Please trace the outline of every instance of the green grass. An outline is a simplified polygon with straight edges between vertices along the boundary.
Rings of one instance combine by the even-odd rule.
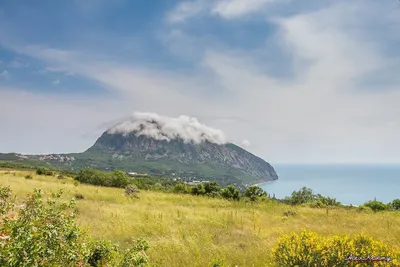
[[[314,209],[306,207],[293,207],[270,201],[260,203],[232,202],[227,200],[147,191],[140,191],[138,200],[125,197],[123,189],[99,187],[81,184],[75,187],[73,179],[57,179],[56,177],[40,176],[31,171],[14,171],[0,170],[0,186],[10,185],[19,202],[35,188],[42,188],[46,194],[63,189],[65,199],[70,199],[77,193],[83,194],[84,200],[78,200],[78,223],[82,229],[95,239],[107,239],[127,248],[137,237],[143,237],[149,241],[151,247],[148,253],[153,266],[209,266],[212,260],[218,258],[226,262],[227,266],[272,266],[271,248],[276,245],[278,236],[306,228],[323,235],[336,234],[355,234],[363,232],[386,243],[393,248],[399,249],[400,231],[400,212],[361,212],[340,208],[327,211],[323,209]],[[285,211],[292,211],[297,214],[293,216],[284,216]],[[24,179],[26,174],[31,174],[34,179]]]

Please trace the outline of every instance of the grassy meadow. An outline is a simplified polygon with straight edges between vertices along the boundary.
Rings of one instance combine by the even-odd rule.
[[[188,195],[183,195],[150,191],[140,191],[138,199],[126,197],[123,189],[101,187],[79,184],[70,178],[60,179],[50,176],[39,176],[33,171],[2,169],[0,173],[0,186],[11,186],[17,202],[21,202],[26,194],[32,193],[34,188],[41,188],[47,195],[60,189],[64,191],[63,199],[69,200],[79,193],[83,195],[85,199],[77,200],[79,213],[77,221],[80,227],[92,238],[109,240],[121,247],[128,247],[137,237],[143,237],[151,244],[148,253],[152,266],[209,266],[215,260],[222,260],[229,266],[272,266],[273,262],[271,252],[272,248],[277,245],[277,238],[281,235],[307,228],[321,235],[341,234],[358,234],[363,232],[395,249],[400,249],[400,212],[382,212],[360,211],[345,208],[323,209],[287,205],[272,201],[257,202],[233,201]],[[24,179],[27,174],[32,175],[33,179]]]

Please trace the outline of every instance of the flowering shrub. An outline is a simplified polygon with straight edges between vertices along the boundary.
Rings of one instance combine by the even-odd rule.
[[[74,199],[68,203],[60,203],[61,191],[53,195],[47,200],[43,200],[42,190],[35,189],[33,194],[29,195],[22,205],[17,206],[10,201],[11,191],[9,187],[0,187],[0,266],[41,266],[45,267],[52,266],[146,266],[148,259],[145,251],[149,248],[145,240],[139,240],[137,244],[123,253],[119,252],[118,247],[106,241],[86,242],[85,236],[82,236],[75,222],[76,211]]]
[[[399,266],[400,252],[392,249],[382,242],[373,239],[363,234],[360,234],[353,237],[347,236],[337,236],[323,237],[311,231],[303,230],[300,234],[294,233],[282,236],[278,241],[278,245],[273,250],[273,255],[277,266],[344,266]],[[362,261],[355,261],[356,257],[361,257],[364,259],[370,259],[376,257],[390,257],[389,261]]]

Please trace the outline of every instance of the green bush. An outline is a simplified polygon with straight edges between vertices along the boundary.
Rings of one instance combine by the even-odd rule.
[[[81,170],[75,178],[78,182],[89,184],[100,186],[115,187],[122,188],[126,187],[129,183],[130,179],[124,172],[117,170],[111,173],[104,172],[92,169],[85,169]]]
[[[320,194],[315,194],[312,189],[306,187],[302,187],[299,191],[294,191],[291,195],[290,197],[286,197],[283,201],[284,202],[291,205],[308,205],[315,208],[323,208],[329,206],[339,206],[342,204],[339,202],[334,198],[328,197],[326,197]]]
[[[220,196],[220,194],[221,188],[219,184],[215,182],[206,182],[208,183],[204,183],[204,186],[205,194],[211,197],[216,197]]]
[[[29,174],[25,176],[25,179],[33,179],[33,176],[30,174]]]
[[[175,185],[172,191],[174,193],[183,194],[190,193],[190,188],[186,186],[186,185],[182,183],[179,183]]]
[[[191,190],[191,193],[194,195],[205,195],[206,192],[203,184],[200,184],[193,186]]]
[[[237,188],[232,185],[231,185],[227,187],[223,189],[222,188],[221,194],[223,198],[236,200],[240,200],[240,192]]]
[[[136,244],[133,248],[129,249],[124,253],[123,258],[120,265],[121,267],[142,266],[146,266],[146,265],[149,261],[149,259],[146,253],[146,252],[149,248],[149,246],[146,240],[142,239],[137,239]]]
[[[245,191],[244,196],[249,198],[250,200],[254,201],[261,197],[267,197],[268,195],[263,189],[258,186],[249,186]]]
[[[18,206],[11,202],[11,191],[9,187],[1,187],[0,193],[0,266],[16,267],[21,266],[41,266],[45,267],[62,266],[145,266],[149,261],[146,252],[148,245],[145,240],[139,240],[135,246],[124,253],[120,252],[117,247],[106,241],[86,242],[87,238],[81,234],[75,222],[76,211],[74,199],[67,203],[60,203],[62,192],[53,195],[45,201],[41,190],[35,189],[33,194],[29,195],[22,206]]]
[[[118,248],[109,242],[110,241],[99,240],[91,243],[89,249],[88,258],[87,262],[88,262],[90,266],[106,266],[112,262],[117,256]]]
[[[302,187],[299,191],[293,191],[290,197],[286,197],[285,200],[286,203],[293,205],[299,205],[307,203],[310,203],[316,200],[316,196],[313,192],[312,189],[306,187]]]
[[[393,200],[390,204],[391,208],[394,210],[400,210],[400,199],[397,199]]]
[[[57,204],[57,200],[61,197],[61,193],[53,194],[49,200],[44,201],[41,190],[35,189],[33,194],[29,196],[24,203],[24,208],[18,209],[9,201],[8,197],[1,199],[9,204],[8,209],[1,211],[5,217],[1,223],[1,232],[6,241],[1,242],[0,252],[0,266],[61,266],[70,265],[80,262],[84,262],[84,248],[80,242],[78,242],[79,230],[74,221],[75,217],[75,203],[72,201],[68,203]],[[13,217],[6,216],[13,213],[17,211],[19,216]],[[3,188],[2,191],[4,197],[7,190]]]
[[[363,204],[364,206],[368,207],[373,211],[375,212],[380,211],[387,210],[389,206],[379,201],[375,200],[371,200]]]
[[[127,174],[122,171],[118,170],[116,170],[110,174],[110,184],[112,187],[116,187],[123,188],[127,186],[129,182],[130,179]]]
[[[36,170],[36,174],[38,175],[42,175],[53,176],[54,174],[54,172],[47,168],[41,167],[37,167]]]
[[[316,200],[319,204],[320,207],[333,206],[339,206],[342,204],[334,198],[328,197],[326,197],[320,194],[317,194],[315,198],[316,198]]]

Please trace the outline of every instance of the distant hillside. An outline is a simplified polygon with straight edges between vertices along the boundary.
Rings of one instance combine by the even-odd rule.
[[[0,154],[0,160],[8,160],[27,163],[35,165],[46,165],[56,168],[77,170],[88,167],[103,170],[120,169],[127,172],[139,172],[191,180],[205,180],[216,181],[223,185],[235,183],[239,185],[251,184],[278,179],[278,177],[273,167],[262,159],[231,143],[223,143],[221,138],[208,128],[198,133],[191,129],[190,136],[176,135],[167,135],[163,130],[161,122],[153,119],[141,123],[138,127],[130,125],[126,131],[127,124],[121,124],[124,128],[116,126],[104,132],[91,148],[82,153],[26,156],[18,154]],[[194,131],[196,136],[192,137]]]

